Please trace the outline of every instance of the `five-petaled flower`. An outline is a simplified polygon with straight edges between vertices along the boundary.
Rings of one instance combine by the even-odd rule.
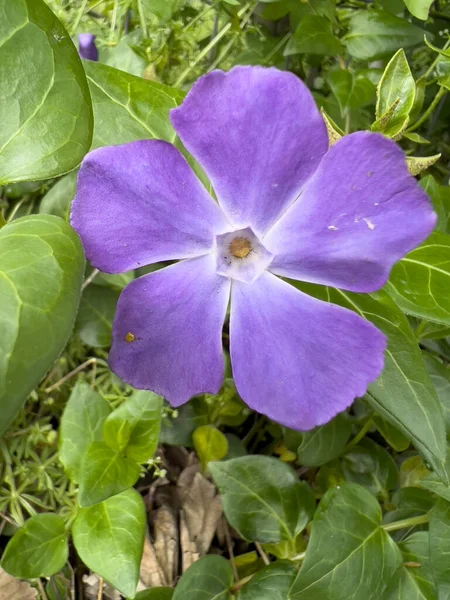
[[[80,58],[96,61],[98,60],[98,51],[95,42],[96,36],[92,34],[88,33],[82,33],[78,35],[79,52]]]
[[[350,310],[312,298],[281,278],[286,278],[359,292],[371,292],[383,286],[394,263],[428,236],[436,220],[428,198],[408,172],[403,153],[394,142],[376,133],[359,132],[348,135],[329,148],[327,129],[307,87],[291,73],[259,67],[236,67],[228,73],[215,71],[199,79],[180,107],[171,111],[171,121],[184,146],[203,168],[218,200],[214,201],[176,147],[163,141],[147,140],[94,150],[85,159],[80,170],[77,194],[72,207],[72,224],[81,237],[88,258],[100,271],[118,273],[161,261],[180,261],[131,281],[121,294],[114,323],[110,364],[113,371],[135,387],[153,390],[177,407],[201,392],[218,393],[223,378],[222,329],[230,301],[230,352],[234,380],[240,396],[252,408],[289,427],[306,430],[323,423],[348,407],[382,371],[386,338],[375,326]]]

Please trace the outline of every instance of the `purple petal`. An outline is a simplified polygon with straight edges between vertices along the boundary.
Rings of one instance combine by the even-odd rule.
[[[222,213],[193,173],[179,151],[169,143],[155,140],[144,140],[123,145],[100,148],[88,154],[82,164],[78,178],[77,193],[72,205],[71,223],[81,237],[87,257],[96,268],[109,273],[118,273],[163,260],[195,257],[207,253],[214,245],[214,235],[227,230]]]
[[[217,393],[222,383],[224,370],[221,335],[229,297],[230,285],[229,280],[216,274],[214,257],[210,255],[200,258],[184,261],[136,279],[125,288],[120,296],[113,326],[113,340],[109,360],[111,369],[126,382],[139,389],[148,389],[165,397],[174,406],[180,405],[193,396],[202,393]]]
[[[294,429],[307,430],[328,421],[351,404],[355,397],[363,396],[368,385],[381,373],[386,342],[384,335],[370,323],[349,310],[312,298],[266,271],[252,286],[233,281],[230,324],[231,358],[234,378],[238,392],[246,403],[253,409],[284,425]]]
[[[378,134],[366,132],[358,132],[345,137],[334,145],[325,156],[314,176],[306,186],[301,196],[286,212],[264,239],[264,245],[275,257],[270,267],[271,271],[280,275],[314,283],[323,284],[359,292],[371,292],[383,286],[393,265],[428,236],[434,227],[436,218],[427,196],[408,172],[403,152],[395,143]]]
[[[196,158],[210,178],[220,204],[237,230],[249,226],[260,236],[272,225],[282,212],[298,195],[303,185],[315,170],[328,147],[327,132],[322,118],[307,87],[291,73],[260,67],[236,67],[229,72],[215,71],[198,80],[180,107],[170,112],[173,125],[187,149]]]
[[[79,53],[81,58],[90,60],[94,61],[98,61],[98,51],[95,42],[96,36],[92,34],[88,33],[83,33],[78,35]]]

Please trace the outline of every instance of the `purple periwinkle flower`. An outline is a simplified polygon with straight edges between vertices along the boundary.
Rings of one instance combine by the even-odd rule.
[[[79,53],[81,58],[90,60],[94,61],[98,61],[98,51],[95,42],[96,36],[92,34],[88,33],[82,33],[78,35]]]
[[[260,67],[236,67],[228,73],[215,71],[199,79],[180,107],[171,111],[171,121],[183,144],[207,174],[217,197],[216,204],[176,147],[163,141],[147,140],[97,149],[86,157],[80,169],[77,194],[72,207],[72,224],[80,235],[90,262],[104,272],[118,273],[156,262],[181,259],[176,263],[134,280],[122,292],[115,317],[110,362],[112,370],[134,387],[153,390],[177,407],[199,393],[217,393],[223,380],[222,328],[230,302],[230,351],[234,379],[239,393],[248,406],[289,427],[304,431],[326,422],[353,402],[382,371],[386,338],[376,327],[350,310],[315,299],[284,281],[283,277],[359,292],[371,292],[383,286],[394,263],[430,235],[436,219],[427,197],[408,172],[402,150],[392,141],[376,133],[359,132],[346,136],[330,148],[326,128],[307,87],[291,73]]]

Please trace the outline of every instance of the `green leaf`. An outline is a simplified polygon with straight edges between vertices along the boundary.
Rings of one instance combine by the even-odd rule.
[[[289,600],[325,600],[350,598],[354,599],[379,600],[390,579],[401,564],[401,555],[395,544],[381,526],[381,510],[377,501],[370,493],[360,486],[346,483],[339,488],[329,489],[322,499],[314,516],[310,539],[303,564],[289,594]]]
[[[139,493],[134,490],[128,490],[105,501],[88,508],[80,509],[74,522],[72,532],[74,544],[79,556],[86,566],[106,580],[124,595],[131,598],[135,597],[139,576],[139,568],[143,551],[146,523],[146,512],[143,500]]]
[[[75,168],[89,149],[92,137],[92,110],[87,83],[77,51],[65,29],[43,0],[0,0],[0,79],[2,83],[0,102],[1,125],[0,130],[0,185],[10,182],[55,177]]]
[[[39,214],[51,214],[62,218],[68,220],[70,205],[75,195],[76,189],[77,171],[73,171],[59,180],[58,180],[42,199],[39,208]]]
[[[329,71],[327,80],[332,91],[338,101],[341,111],[343,117],[347,109],[355,109],[366,106],[372,103],[375,98],[375,88],[372,82],[364,76],[356,75],[345,69],[338,69]]]
[[[411,175],[416,176],[433,165],[441,158],[441,153],[435,155],[424,157],[416,157],[410,156],[406,157],[406,162],[408,170]]]
[[[388,496],[388,491],[396,487],[398,480],[398,469],[391,455],[383,448],[370,439],[366,438],[361,441],[359,445],[355,447],[342,458],[342,466],[345,478],[351,482],[360,484],[376,495],[381,495],[385,500]]]
[[[397,452],[403,452],[409,447],[410,443],[409,439],[396,427],[391,424],[388,420],[378,415],[374,415],[373,420],[374,424],[379,432],[390,446]]]
[[[438,218],[436,226],[436,230],[445,233],[450,233],[450,188],[447,186],[438,184],[432,175],[427,175],[420,180],[420,185],[429,196],[433,204],[433,206]]]
[[[409,253],[393,267],[387,289],[393,298],[403,311],[409,314],[446,325],[450,325],[450,235],[435,232],[420,246]]]
[[[391,503],[395,508],[385,514],[383,521],[385,524],[427,514],[433,507],[435,503],[433,495],[427,490],[416,487],[402,487],[393,494],[391,498]]]
[[[83,457],[79,474],[80,478],[79,501],[80,506],[87,507],[100,502],[122,492],[135,484],[140,474],[140,468],[137,463],[114,451],[108,446],[102,442],[93,442],[89,446]]]
[[[373,323],[387,336],[388,346],[385,355],[385,364],[383,372],[376,381],[369,386],[367,398],[374,410],[380,414],[406,435],[424,457],[442,477],[447,478],[445,467],[446,445],[443,411],[437,395],[426,371],[417,341],[405,316],[388,295],[382,291],[371,294],[357,294],[334,289],[302,284],[295,284],[301,289],[313,295],[353,310]]]
[[[176,413],[176,417],[166,417],[162,419],[160,441],[163,443],[176,446],[192,446],[192,434],[196,428],[205,425],[209,422],[208,413],[208,406],[201,398],[194,398],[188,403],[177,409]]]
[[[389,62],[378,85],[377,94],[376,116],[377,120],[372,126],[372,131],[380,131],[390,137],[396,137],[407,128],[410,117],[410,113],[414,105],[416,90],[416,85],[403,49],[400,49],[392,58]],[[389,113],[389,119],[382,119],[386,113]],[[390,110],[395,103],[395,107],[393,111]]]
[[[19,528],[9,542],[4,552],[1,563],[2,568],[12,576],[25,579],[51,576],[62,569],[68,557],[68,543],[64,520],[56,514],[42,513],[34,516],[27,520],[23,526]]]
[[[300,444],[297,449],[298,461],[301,465],[310,466],[320,466],[340,456],[351,434],[351,423],[346,414],[340,414],[326,424],[318,427],[310,431],[299,434]]]
[[[341,53],[343,50],[343,46],[339,39],[333,34],[332,25],[327,18],[317,15],[307,15],[303,18],[286,46],[284,53],[285,56],[304,53],[331,56]]]
[[[178,583],[173,596],[173,600],[228,600],[232,598],[228,591],[233,582],[233,574],[230,562],[220,556],[208,555],[193,563],[182,576]]]
[[[94,112],[94,131],[93,148],[110,145],[122,144],[130,141],[153,138],[161,139],[171,142],[175,140],[176,135],[169,121],[169,111],[180,104],[184,96],[182,92],[159,83],[140,78],[97,62],[85,61],[84,64],[91,94]]]
[[[108,403],[86,383],[80,381],[74,386],[62,416],[60,426],[60,435],[59,458],[65,469],[73,481],[79,481],[79,472],[82,458],[88,447],[93,442],[102,442],[102,426],[111,411]]]
[[[226,518],[242,537],[248,541],[273,542],[284,540],[293,540],[299,532],[303,530],[313,514],[315,506],[314,496],[309,486],[304,482],[299,481],[294,470],[286,464],[272,457],[253,455],[221,462],[209,463],[209,469],[215,483],[219,489]]]
[[[112,323],[115,315],[117,303],[120,293],[112,288],[96,285],[89,285],[83,292],[75,326],[75,329],[84,343],[92,347],[109,347],[111,341]]]
[[[429,534],[430,564],[432,575],[438,591],[439,599],[446,599],[450,598],[450,566],[448,558],[450,551],[450,503],[446,500],[440,499],[431,514],[429,528]]]
[[[396,51],[400,48],[408,48],[423,42],[424,31],[406,20],[381,10],[363,10],[358,12],[350,21],[349,32],[343,40],[350,55],[357,59],[368,60],[384,57]]]
[[[135,600],[172,600],[175,589],[166,587],[162,587],[160,588],[154,588],[146,590],[140,592],[135,596]]]
[[[139,463],[149,460],[155,453],[159,440],[162,406],[162,398],[151,392],[145,391],[137,391],[109,415],[103,427],[103,438],[105,443],[115,450],[124,452],[127,457]],[[127,426],[128,432],[126,443],[121,445],[121,432],[125,422]]]
[[[418,455],[408,456],[401,464],[400,469],[400,485],[403,487],[413,486],[418,485],[423,478],[429,474],[429,471],[422,458]]]
[[[220,432],[217,428],[211,425],[205,425],[198,428],[193,432],[192,437],[193,445],[203,469],[206,469],[209,462],[220,460],[226,456],[228,452],[228,441],[224,434]]]
[[[450,369],[433,356],[424,352],[423,356],[425,364],[431,380],[433,383],[441,403],[443,409],[447,433],[448,436],[450,433]]]
[[[383,595],[382,600],[437,600],[436,590],[432,579],[430,566],[429,536],[428,532],[422,531],[413,533],[404,541],[399,544],[403,557],[404,564],[391,581],[385,594]]]
[[[84,254],[78,236],[66,222],[54,216],[39,215],[18,219],[0,229],[0,435],[4,433],[22,406],[29,393],[36,387],[63,349],[72,331],[79,300],[84,268]]]
[[[271,564],[260,571],[241,589],[238,596],[238,600],[286,600],[290,589],[295,578],[297,570],[294,564],[288,561],[280,560]]]
[[[428,19],[430,9],[432,4],[434,0],[403,0],[406,6],[412,15],[418,19],[425,21]]]

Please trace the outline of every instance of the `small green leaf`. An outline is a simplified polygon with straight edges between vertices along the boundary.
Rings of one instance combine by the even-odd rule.
[[[411,252],[393,267],[387,289],[398,305],[408,314],[450,326],[450,295],[448,291],[450,287],[450,237],[446,234],[435,232],[420,246]]]
[[[333,34],[332,25],[327,18],[317,15],[312,14],[304,16],[287,45],[284,52],[286,56],[297,54],[313,54],[331,56],[341,53],[343,50],[343,46],[339,39]]]
[[[53,216],[35,215],[18,219],[0,229],[0,435],[4,433],[22,406],[29,393],[36,387],[63,349],[72,331],[79,300],[84,269],[84,254],[79,238],[73,229],[63,220]]]
[[[408,48],[423,42],[424,31],[407,20],[381,10],[362,10],[356,12],[355,16],[350,20],[349,31],[343,40],[350,55],[357,59],[368,60],[384,57],[396,51],[400,48]]]
[[[228,442],[226,437],[215,427],[211,425],[205,425],[196,429],[192,435],[193,444],[203,469],[206,469],[209,462],[220,460],[226,456],[228,452]]]
[[[42,577],[49,577],[62,569],[68,557],[68,543],[64,520],[56,514],[42,513],[34,516],[27,520],[23,526],[19,528],[9,542],[2,557],[1,565],[3,569],[11,575],[19,578],[28,579]]]
[[[159,439],[162,405],[162,398],[151,392],[145,391],[137,391],[108,416],[103,427],[103,439],[113,450],[123,451],[127,457],[139,463],[149,460],[155,453]],[[124,426],[128,432],[125,436],[126,441],[123,441],[123,434]]]
[[[272,457],[253,455],[221,462],[210,463],[209,468],[215,483],[219,489],[226,518],[245,540],[263,543],[294,539],[298,533],[304,529],[314,512],[315,502],[311,488],[304,482],[299,481],[293,468]]]
[[[75,195],[76,189],[77,171],[73,171],[60,179],[59,179],[45,195],[42,199],[39,208],[39,214],[51,214],[62,218],[68,220],[70,205]]]
[[[43,0],[0,0],[0,79],[2,83],[0,102],[1,125],[0,130],[0,185],[10,182],[55,177],[71,170],[78,165],[88,150],[92,139],[92,108],[86,79],[80,59],[68,33]]]
[[[430,9],[432,4],[434,0],[403,0],[406,6],[412,15],[418,19],[425,21],[428,19]]]
[[[410,443],[409,439],[396,427],[386,419],[376,414],[373,418],[374,424],[379,432],[390,446],[397,452],[403,452],[409,447]]]
[[[421,480],[430,473],[421,456],[414,455],[408,457],[401,463],[400,470],[400,487],[406,487],[418,485]]]
[[[108,403],[86,383],[79,381],[73,388],[63,413],[60,425],[60,437],[59,458],[65,469],[73,481],[79,481],[79,472],[82,458],[88,447],[93,442],[102,442],[102,425],[111,411]]]
[[[441,154],[437,154],[432,156],[424,157],[414,157],[410,156],[406,157],[406,162],[408,169],[409,173],[414,176],[419,174],[433,165],[441,158]]]
[[[238,596],[238,600],[287,600],[289,591],[294,581],[297,571],[295,565],[288,561],[280,560],[271,564],[260,571],[241,589]]]
[[[139,568],[143,551],[146,523],[146,512],[143,500],[139,493],[134,490],[128,490],[105,501],[88,508],[80,509],[74,522],[72,532],[74,544],[78,554],[85,565],[105,579],[124,595],[134,599],[139,578]]]
[[[140,474],[140,468],[137,463],[114,451],[108,446],[102,442],[93,442],[88,447],[83,457],[79,473],[80,480],[79,501],[80,506],[87,507],[107,499],[126,490],[135,484]]]
[[[381,508],[371,493],[358,485],[345,483],[339,488],[331,488],[323,497],[315,514],[305,558],[299,573],[289,593],[289,600],[328,600],[332,597],[341,599],[348,598],[371,600],[379,600],[389,581],[401,564],[401,555],[395,544],[381,526]]]
[[[437,588],[439,598],[446,599],[450,597],[450,566],[448,558],[450,551],[450,503],[446,500],[440,499],[431,513],[429,531],[430,568]]]
[[[80,305],[75,326],[75,329],[84,343],[92,347],[109,347],[111,340],[112,324],[116,310],[117,303],[120,293],[116,290],[108,287],[91,284],[84,290],[80,301]]]
[[[447,186],[438,184],[432,175],[427,175],[420,180],[420,185],[431,199],[433,206],[438,218],[435,230],[444,233],[450,233],[450,188]]]
[[[329,145],[330,147],[340,139],[345,134],[333,121],[326,113],[321,107],[321,114],[324,120],[327,129],[329,141]]]
[[[320,466],[340,456],[351,434],[351,423],[346,414],[340,414],[326,424],[318,427],[308,432],[300,433],[300,444],[297,449],[298,461],[301,465],[310,466]]]
[[[360,75],[356,75],[345,69],[335,69],[328,72],[327,80],[332,91],[338,101],[341,111],[343,117],[348,109],[357,109],[371,104],[375,98],[375,88],[371,81],[365,77]]]
[[[172,600],[175,589],[166,587],[162,587],[160,588],[155,588],[144,590],[140,592],[135,596],[135,600]]]
[[[154,138],[161,139],[171,142],[175,140],[176,135],[169,121],[169,111],[180,104],[184,96],[182,92],[159,83],[140,78],[97,62],[86,60],[84,64],[91,94],[94,112],[94,130],[93,149],[102,146],[121,144],[136,140]]]
[[[390,137],[394,138],[403,132],[409,123],[410,113],[414,105],[416,90],[416,86],[404,50],[400,49],[392,58],[389,62],[378,85],[377,94],[376,116],[377,120],[372,126],[372,131],[380,131]],[[387,112],[389,115],[389,119],[382,119]],[[395,105],[394,110],[390,111],[393,105]]]
[[[180,579],[178,583],[173,596],[173,600],[229,600],[231,597],[229,590],[233,582],[233,574],[230,562],[219,556],[210,555],[202,558],[190,566]]]

